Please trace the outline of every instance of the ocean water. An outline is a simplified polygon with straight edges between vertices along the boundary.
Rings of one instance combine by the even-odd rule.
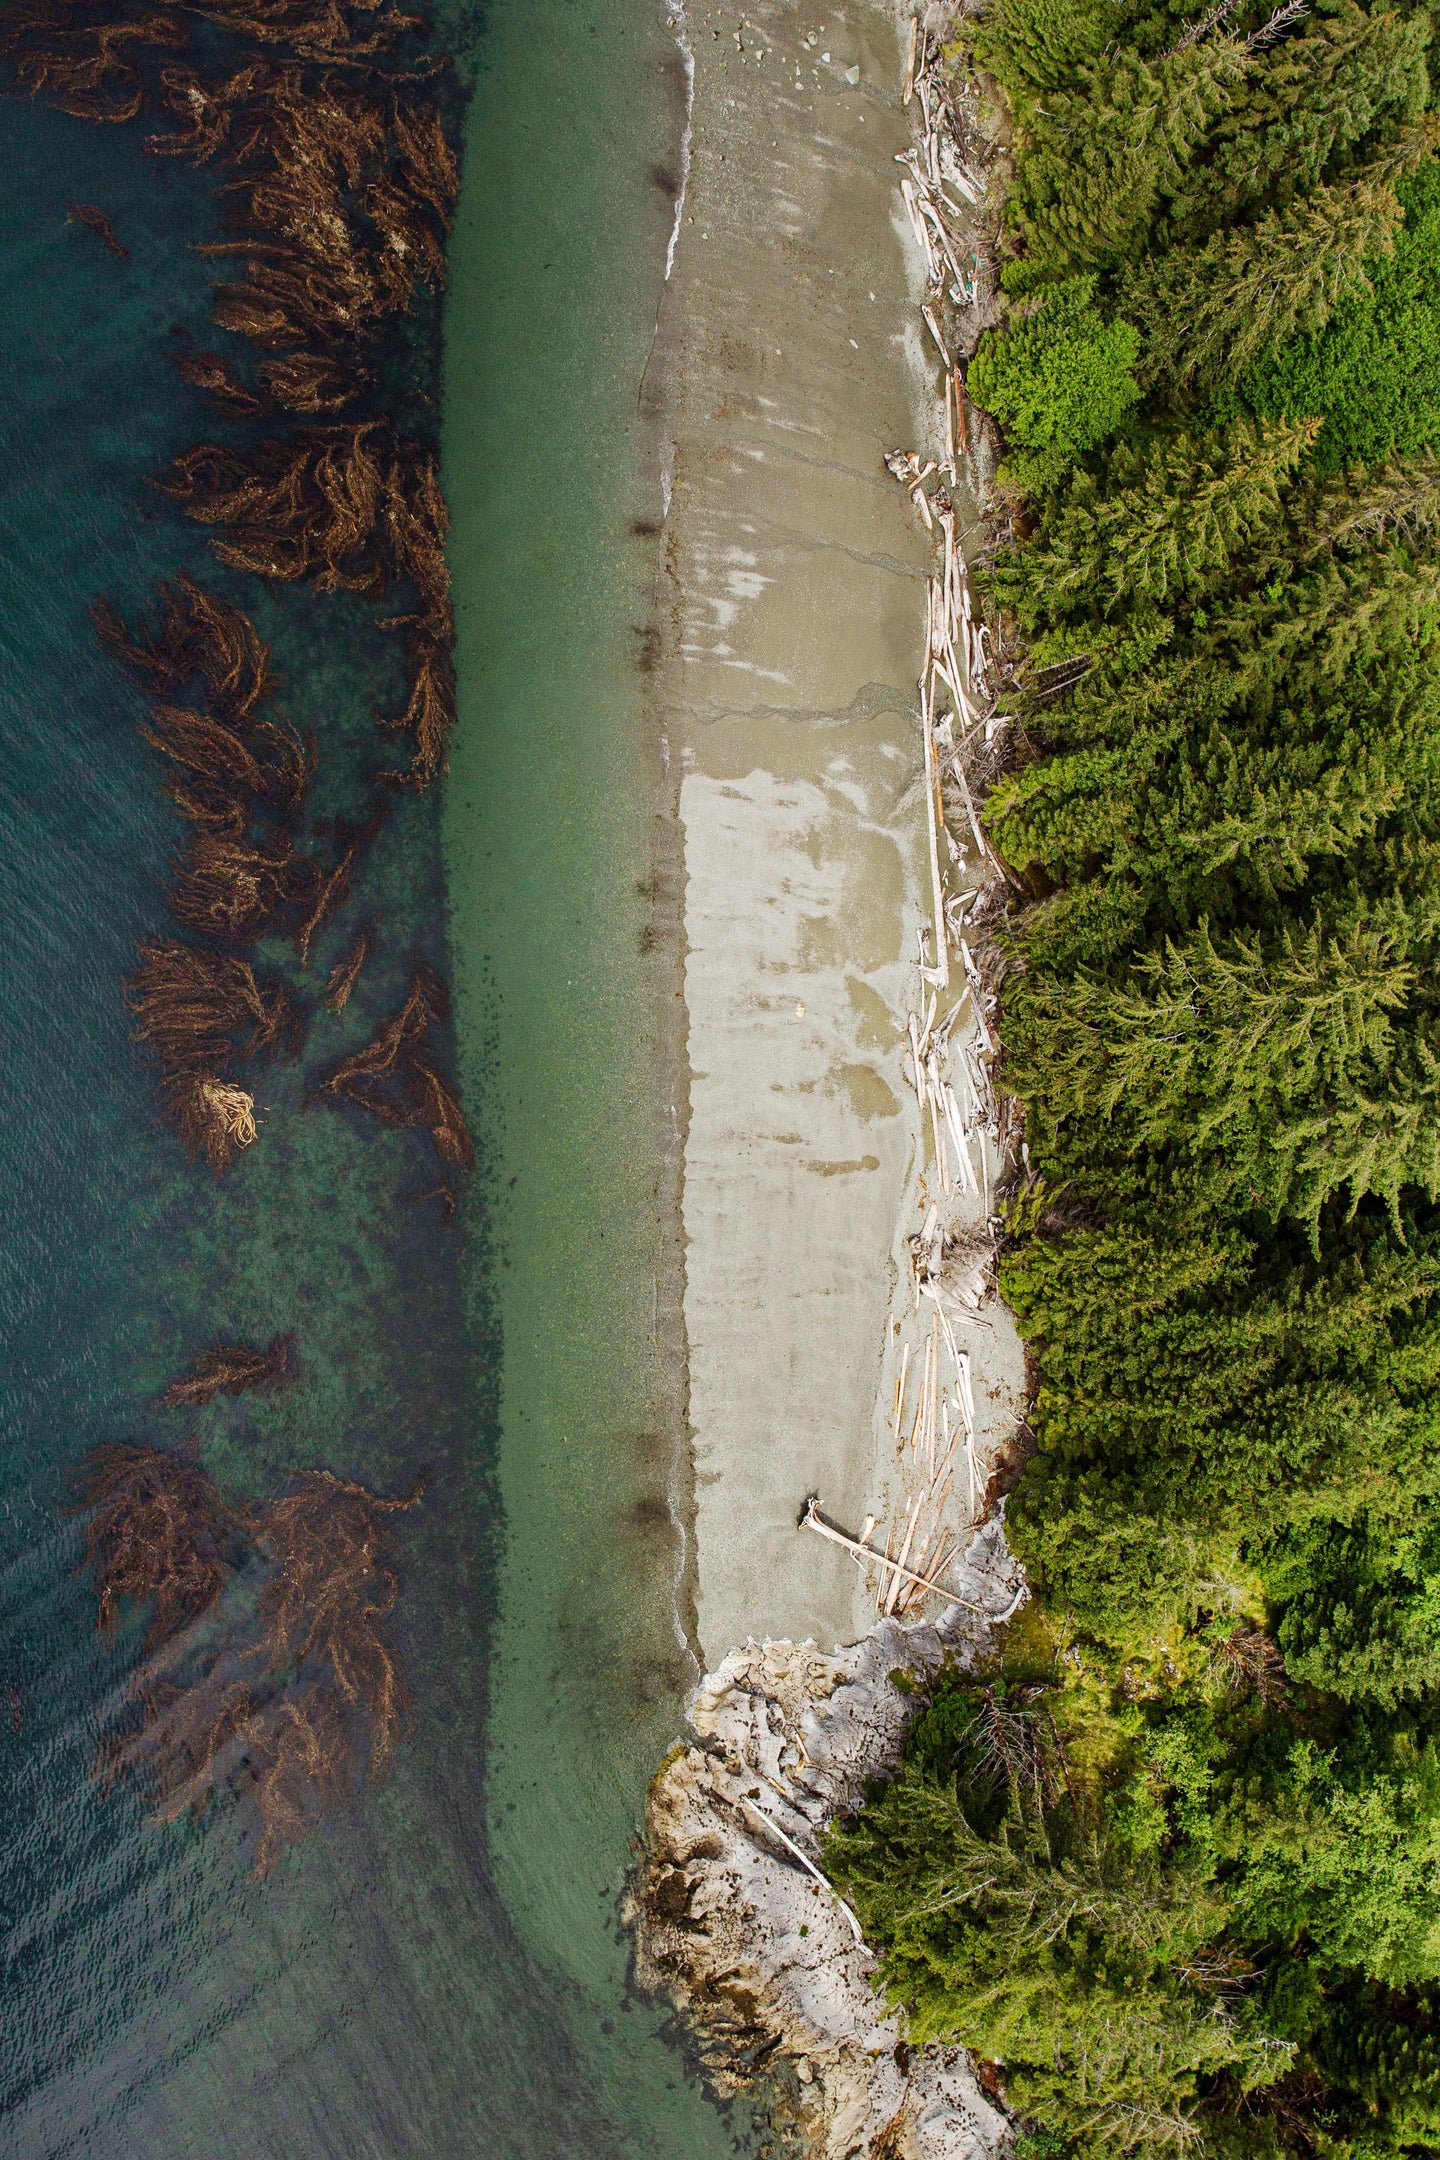
[[[0,2153],[110,2160],[422,2156],[706,2160],[754,2142],[700,2093],[653,2011],[629,1996],[615,1904],[650,1765],[674,1730],[691,1669],[683,1639],[683,1403],[668,1335],[664,1169],[673,1027],[663,938],[654,937],[658,739],[633,654],[654,564],[629,526],[652,506],[655,454],[635,416],[671,212],[650,168],[675,152],[675,54],[663,13],[635,1],[495,0],[468,56],[477,79],[449,315],[444,437],[461,617],[462,726],[449,787],[400,803],[312,965],[313,989],[364,915],[379,910],[384,940],[344,1016],[318,1015],[304,1061],[264,1080],[262,1140],[217,1184],[160,1125],[119,991],[138,938],[163,928],[162,885],[180,834],[135,726],[143,705],[95,644],[86,609],[99,591],[135,608],[157,578],[185,566],[240,599],[272,642],[289,713],[320,735],[316,811],[360,815],[376,742],[371,713],[396,695],[395,655],[359,604],[227,576],[148,482],[169,456],[214,428],[166,357],[207,326],[213,175],[144,158],[138,128],[99,129],[15,100],[0,101],[0,428],[0,1695]],[[219,1481],[251,1499],[318,1463],[394,1492],[426,1470],[426,1500],[397,1526],[404,1589],[395,1624],[414,1696],[414,1731],[388,1774],[257,1884],[247,1817],[230,1801],[181,1826],[152,1827],[132,1793],[100,1794],[91,1767],[138,1645],[100,1642],[66,1498],[71,1465],[102,1440],[191,1435]],[[458,1063],[482,1161],[452,1227],[420,1196],[437,1178],[428,1141],[304,1103],[305,1075],[365,1038],[422,955],[456,975]],[[157,1394],[205,1341],[297,1331],[305,1383],[288,1394],[164,1412]],[[132,252],[123,264],[63,216],[72,199],[101,205]]]

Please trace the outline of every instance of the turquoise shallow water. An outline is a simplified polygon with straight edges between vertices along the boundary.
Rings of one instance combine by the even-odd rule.
[[[450,370],[446,428],[462,605],[463,731],[449,797],[404,798],[316,969],[377,906],[386,940],[343,1022],[321,1016],[305,1063],[265,1082],[263,1139],[218,1187],[159,1128],[118,990],[137,938],[161,926],[160,887],[177,832],[135,728],[141,703],[97,650],[85,610],[100,589],[133,607],[157,577],[183,565],[225,583],[145,479],[209,425],[164,358],[183,332],[205,338],[212,176],[143,159],[136,129],[96,129],[17,102],[1,102],[0,545],[0,1333],[0,1685],[19,1701],[19,1731],[0,1717],[0,2151],[152,2160],[315,2155],[710,2159],[744,2135],[703,2100],[649,2011],[627,2001],[614,1903],[652,1754],[672,1729],[689,1668],[672,1618],[677,1539],[662,1507],[675,1388],[651,1329],[664,1241],[654,1225],[659,1003],[641,946],[651,799],[630,625],[647,574],[625,525],[651,483],[630,423],[669,214],[648,176],[676,117],[662,16],[623,0],[601,10],[502,0],[474,49],[479,84],[454,306],[470,372]],[[415,1730],[388,1779],[255,1885],[244,1817],[226,1804],[179,1828],[148,1828],[130,1795],[99,1796],[89,1765],[135,1645],[98,1642],[74,1523],[60,1512],[68,1466],[98,1441],[195,1429],[214,1473],[249,1497],[318,1462],[393,1491],[427,1469],[426,1503],[401,1521],[401,1639],[415,1699]],[[483,1162],[454,1230],[408,1200],[435,1180],[421,1141],[302,1107],[304,1072],[364,1037],[420,953],[448,967],[453,920],[462,1068]],[[360,605],[233,581],[274,646],[290,712],[321,736],[320,811],[359,810],[394,657]],[[207,1338],[298,1332],[306,1385],[182,1418],[156,1408],[157,1391]],[[546,157],[571,296],[566,306],[517,310],[535,232],[521,169]],[[545,460],[515,442],[555,426],[581,393],[587,409],[553,516],[526,507]],[[72,198],[101,204],[132,251],[124,265],[63,219]],[[566,598],[558,620],[533,587],[543,535]],[[541,787],[565,728],[583,725],[585,755]],[[557,137],[567,100],[586,107],[585,124]]]

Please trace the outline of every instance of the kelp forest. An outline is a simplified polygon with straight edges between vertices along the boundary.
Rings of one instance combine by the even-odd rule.
[[[978,583],[1005,684],[990,714],[985,830],[1004,877],[989,962],[1003,978],[1002,1084],[1024,1115],[1024,1176],[1008,1198],[999,1278],[1030,1352],[1030,1453],[1006,1520],[1035,1592],[983,1666],[947,1674],[925,1693],[902,1766],[830,1840],[828,1865],[863,1922],[915,2039],[962,2041],[1018,2116],[1021,2154],[1418,2155],[1440,2152],[1440,413],[1440,54],[1430,14],[1394,0],[1229,0],[1207,12],[1118,0],[992,0],[949,28],[952,94],[996,152],[985,209],[995,286],[969,349],[967,396],[999,459]]]
[[[157,920],[115,993],[154,1072],[156,1108],[202,1176],[243,1177],[247,1150],[264,1147],[263,1073],[276,1061],[303,1060],[316,1014],[325,1016],[299,1115],[347,1119],[357,1142],[381,1126],[413,1129],[435,1147],[437,1225],[454,1217],[456,1180],[475,1159],[449,1066],[449,995],[432,966],[414,959],[404,1004],[370,1041],[358,1040],[346,1006],[385,932],[364,898],[368,852],[384,825],[443,773],[455,711],[453,628],[436,442],[416,435],[403,387],[409,335],[434,340],[458,175],[452,144],[460,99],[422,16],[379,0],[11,0],[0,21],[0,82],[81,122],[127,132],[137,159],[183,160],[214,174],[213,221],[193,242],[213,266],[213,349],[172,348],[176,399],[195,408],[194,443],[151,478],[151,514],[193,520],[214,550],[214,578],[176,570],[138,611],[96,594],[94,634],[146,704],[140,732],[176,821],[173,859],[157,866]],[[275,1497],[242,1505],[211,1480],[194,1439],[173,1448],[141,1440],[97,1446],[76,1470],[74,1498],[101,1632],[139,1647],[96,1776],[140,1795],[157,1821],[171,1821],[224,1792],[251,1814],[257,1874],[388,1759],[406,1727],[406,1684],[386,1625],[399,1593],[391,1520],[421,1497],[383,1498],[316,1466]],[[365,810],[352,822],[309,809],[324,736],[288,716],[268,645],[242,601],[253,580],[358,597],[403,658],[404,694],[377,720]],[[198,1349],[161,1399],[168,1412],[304,1383],[304,1345],[290,1332],[258,1345],[218,1340]],[[71,203],[67,218],[124,264],[130,251],[104,203]]]

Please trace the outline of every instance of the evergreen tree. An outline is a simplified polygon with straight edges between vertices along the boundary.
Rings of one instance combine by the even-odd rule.
[[[1320,329],[1341,302],[1371,291],[1365,258],[1390,251],[1402,213],[1399,201],[1386,183],[1368,177],[1331,187],[1321,187],[1247,226],[1214,234],[1199,251],[1176,250],[1142,262],[1124,283],[1123,307],[1145,334],[1139,373],[1148,386],[1162,380],[1177,389],[1195,381],[1211,389],[1225,371],[1238,371],[1299,333]]]
[[[1193,245],[1270,209],[1284,209],[1326,180],[1344,177],[1346,164],[1365,162],[1362,152],[1418,121],[1428,95],[1427,52],[1431,28],[1427,14],[1361,6],[1358,0],[1319,0],[1302,29],[1254,56],[1206,134],[1203,156],[1189,160],[1170,193],[1166,231],[1175,240]]]
[[[1145,602],[1196,600],[1217,588],[1232,560],[1264,529],[1280,521],[1282,491],[1315,433],[1317,422],[1237,424],[1211,437],[1164,439],[1147,453],[1133,482],[1107,491],[1081,482],[1045,526],[1042,540],[994,567],[991,585],[1028,626],[1057,619],[1068,604],[1096,607],[1101,614]]]
[[[1165,188],[1229,102],[1249,63],[1244,48],[1222,37],[1151,61],[1129,47],[1075,70],[1074,87],[1052,91],[1034,120],[1031,144],[1013,190],[1010,211],[1024,245],[1024,258],[1008,266],[1006,283],[1021,292],[1080,273],[1113,270],[1145,243]]]

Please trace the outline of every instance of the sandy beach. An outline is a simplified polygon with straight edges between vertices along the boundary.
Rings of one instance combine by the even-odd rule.
[[[918,447],[938,424],[938,372],[919,342],[920,259],[901,218],[896,157],[912,137],[900,100],[902,42],[894,10],[876,0],[835,7],[700,5],[682,25],[695,57],[693,128],[687,186],[651,373],[672,448],[658,616],[661,702],[683,833],[685,978],[690,1084],[684,1152],[685,1318],[694,1452],[699,1646],[707,1667],[748,1636],[848,1641],[874,1619],[875,1596],[850,1556],[795,1528],[799,1505],[813,1491],[834,1523],[886,1522],[897,1483],[890,1412],[909,1284],[904,1237],[921,1226],[926,1154],[904,1056],[906,1019],[918,999],[917,938],[928,895],[921,737],[915,709],[931,543],[882,461],[886,449]],[[978,1423],[991,1440],[1012,1429],[1021,1374],[1013,1330],[991,1311],[974,1349]]]

